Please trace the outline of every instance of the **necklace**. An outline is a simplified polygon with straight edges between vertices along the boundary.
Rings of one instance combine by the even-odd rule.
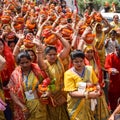
[[[21,75],[23,76],[23,81],[25,89],[28,91],[29,89],[32,90],[32,86],[34,81],[34,77],[33,73],[31,73],[31,72],[30,70],[29,72],[26,76],[26,74]],[[30,79],[29,75],[31,74],[33,74],[32,75]]]

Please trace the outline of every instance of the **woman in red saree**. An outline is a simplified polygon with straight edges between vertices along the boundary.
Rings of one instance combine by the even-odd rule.
[[[99,79],[99,83],[102,87],[104,85],[103,78],[102,70],[101,67],[99,57],[94,47],[90,45],[88,46],[86,46],[84,50],[85,56],[85,57],[84,61],[86,65],[88,65],[92,66],[96,74]]]
[[[27,120],[25,119],[32,120],[41,120],[39,119],[45,120],[46,115],[46,109],[43,105],[42,107],[38,98],[37,91],[38,84],[42,82],[43,78],[45,78],[46,77],[40,69],[37,64],[33,63],[32,62],[29,54],[27,51],[23,51],[18,54],[17,59],[18,66],[13,72],[10,79],[9,85],[11,97],[13,99],[14,103],[14,120]]]
[[[86,46],[84,50],[85,56],[85,57],[84,61],[86,65],[88,65],[92,66],[96,74],[96,76],[97,76],[99,81],[98,81],[101,87],[102,89],[103,87],[104,93],[102,90],[103,95],[103,97],[104,95],[108,104],[108,95],[107,88],[107,84],[104,80],[103,75],[102,69],[101,66],[99,57],[97,52],[95,48],[96,47],[94,47],[90,45],[88,46]],[[105,84],[105,82],[106,83],[106,87]]]
[[[7,45],[1,38],[0,40],[0,55],[4,57],[6,61],[6,63],[2,71],[0,71],[0,77],[1,75],[0,80],[2,85],[3,93],[4,91],[5,102],[8,104],[11,103],[11,98],[9,92],[9,90],[7,86],[8,82],[9,82],[10,76],[15,67],[15,63],[14,58],[12,54],[11,50]],[[12,120],[12,114],[11,110],[8,105],[7,105],[6,110],[4,112],[6,119],[7,120]]]

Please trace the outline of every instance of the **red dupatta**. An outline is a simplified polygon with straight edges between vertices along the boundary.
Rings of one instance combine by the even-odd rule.
[[[16,95],[19,100],[24,104],[25,104],[25,98],[22,84],[23,80],[22,75],[22,71],[20,66],[18,66],[13,72],[11,76],[10,81],[8,86],[10,90],[10,92],[11,92]],[[33,63],[31,64],[32,70],[37,78],[38,78],[39,82],[43,82],[41,81],[47,77],[47,76],[45,72],[41,70],[37,64]],[[19,106],[16,104],[14,104],[14,120],[24,120],[23,113]]]
[[[20,100],[20,101],[24,103],[25,102],[24,97],[22,85],[23,80],[22,75],[22,71],[20,66],[16,67],[16,68],[13,72],[10,78],[9,86],[11,93],[12,91],[15,95],[16,93],[16,95]],[[37,78],[38,78],[39,83],[41,83],[43,80],[44,79],[48,76],[47,75],[44,71],[41,70],[37,64],[33,63],[31,64],[32,70]]]
[[[97,78],[98,76],[100,86],[103,87],[104,86],[103,75],[100,63],[100,60],[97,52],[94,47],[93,51],[94,49],[94,58],[93,58],[97,66],[98,71]],[[90,61],[86,58],[84,60],[85,65],[90,65]]]
[[[0,72],[1,77],[2,81],[3,86],[5,84],[6,84],[6,86],[9,81],[10,77],[10,76],[13,71],[15,67],[15,61],[11,50],[4,41],[4,47],[3,54],[5,58],[6,62],[6,64],[5,68],[1,71]],[[9,90],[4,90],[5,98],[11,99],[10,98]]]
[[[48,77],[48,76],[45,71],[41,70],[39,66],[37,65],[39,64],[32,63],[32,70],[39,80],[39,82],[42,82],[42,80]]]

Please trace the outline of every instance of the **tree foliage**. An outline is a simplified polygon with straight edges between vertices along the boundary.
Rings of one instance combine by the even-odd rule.
[[[112,2],[114,2],[117,6],[116,10],[117,8],[117,12],[120,12],[120,0],[93,0],[94,4],[94,6],[95,10],[99,10],[103,5],[104,7],[105,2],[107,1],[108,2],[110,6],[112,6]],[[85,9],[86,5],[85,5],[83,0],[77,0],[80,12],[81,13],[83,13]],[[86,0],[87,2],[90,0]]]

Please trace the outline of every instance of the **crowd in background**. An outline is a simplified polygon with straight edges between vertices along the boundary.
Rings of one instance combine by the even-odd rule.
[[[119,17],[116,13],[113,17],[113,21],[111,22],[104,18],[101,13],[92,8],[87,6],[82,16],[78,15],[79,11],[77,5],[73,11],[67,5],[65,0],[38,0],[34,1],[30,0],[2,0],[0,6],[0,120],[108,120],[106,119],[113,120],[116,113],[120,112],[120,108],[118,105],[118,101],[120,97],[120,26]]]

